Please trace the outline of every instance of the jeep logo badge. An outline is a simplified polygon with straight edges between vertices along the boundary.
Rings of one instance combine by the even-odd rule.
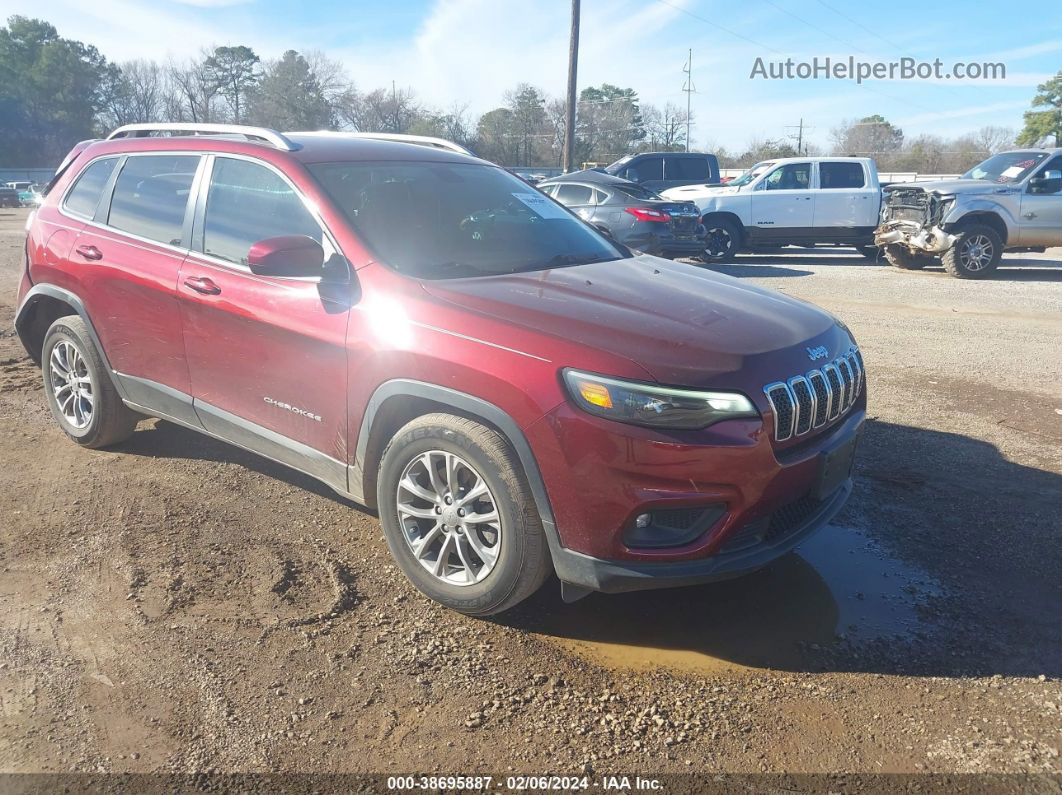
[[[820,346],[813,348],[806,348],[810,361],[815,361],[821,358],[824,358],[828,356],[828,349],[824,346]]]

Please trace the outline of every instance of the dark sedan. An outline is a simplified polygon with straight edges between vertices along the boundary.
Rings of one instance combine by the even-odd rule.
[[[578,214],[582,218],[626,246],[650,254],[671,257],[701,255],[705,246],[705,229],[701,223],[696,205],[691,202],[665,200],[654,192],[631,181],[595,171],[582,171],[543,181],[537,187]]]

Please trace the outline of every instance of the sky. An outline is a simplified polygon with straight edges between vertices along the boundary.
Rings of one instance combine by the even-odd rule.
[[[891,0],[885,6],[841,0],[582,0],[579,88],[607,82],[635,89],[644,103],[685,105],[683,64],[693,49],[693,141],[699,147],[721,146],[740,153],[753,138],[777,140],[794,134],[802,118],[810,142],[829,148],[830,130],[845,120],[879,114],[901,127],[909,138],[925,132],[950,137],[991,125],[1019,129],[1036,87],[1062,69],[1062,12],[1043,5],[1016,13],[1010,2]],[[94,44],[109,60],[184,58],[207,46],[247,44],[266,60],[288,50],[319,50],[343,63],[360,90],[392,85],[411,88],[422,102],[445,109],[460,104],[476,115],[502,104],[504,93],[523,81],[559,97],[566,86],[570,3],[565,0],[319,0],[3,0],[4,13],[42,18],[57,26],[61,35]],[[768,80],[749,78],[756,60],[806,62],[816,58],[893,62],[904,56],[926,61],[940,58],[947,72],[955,62],[1003,62],[1007,78],[988,80],[931,79],[922,81],[809,79]]]

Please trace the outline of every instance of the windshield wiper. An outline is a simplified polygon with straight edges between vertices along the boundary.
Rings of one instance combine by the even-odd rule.
[[[531,270],[544,268],[573,266],[613,260],[614,257],[590,255],[562,254],[557,254],[545,263],[541,265],[532,266],[521,270]]]

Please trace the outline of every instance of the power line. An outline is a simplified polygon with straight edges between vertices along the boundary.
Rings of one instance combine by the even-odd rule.
[[[776,49],[723,26],[714,21],[689,11],[666,0],[655,0],[662,4],[756,46],[778,55],[787,55]],[[895,102],[927,112],[936,112],[933,109],[908,100],[904,100],[873,88],[863,82],[863,89]],[[806,25],[832,38],[837,38],[813,25],[805,20],[767,0],[769,4]],[[845,41],[845,46],[852,46],[849,42]]]
[[[667,0],[655,0],[658,2],[684,14],[725,32],[735,37],[779,55],[785,55],[782,52],[773,48],[756,41],[742,34],[725,27],[714,21],[694,13],[680,6],[675,5]]]
[[[794,13],[778,5],[770,0],[763,0],[769,5],[798,21],[810,28],[861,53],[865,55],[869,55],[865,51],[851,44],[848,40],[842,39],[815,25],[800,17]]]
[[[861,24],[850,16],[829,5],[821,0],[817,0],[822,6],[837,14],[846,20],[867,32],[894,48],[899,52],[904,52],[908,48],[891,41],[878,33]],[[954,89],[944,85],[936,84],[941,88],[951,95],[963,99]],[[785,12],[812,28],[819,30],[818,28],[803,20],[789,12]],[[854,49],[864,54],[868,54],[853,45]],[[820,31],[837,40],[839,39],[824,31]],[[771,0],[765,0],[770,4],[778,8]]]
[[[819,4],[843,18],[878,39],[899,51],[905,50],[906,48],[888,39],[879,32],[869,28],[847,14],[821,0],[817,0]]]

